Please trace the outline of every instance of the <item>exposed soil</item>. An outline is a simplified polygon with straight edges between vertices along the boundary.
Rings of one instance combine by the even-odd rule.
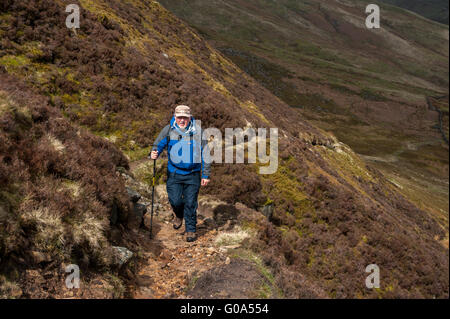
[[[247,261],[240,259],[234,259],[228,264],[219,266],[204,273],[196,282],[195,287],[187,294],[194,298],[237,298],[239,299],[252,297],[263,282],[268,282],[257,270],[254,265]]]
[[[220,252],[214,245],[214,240],[218,231],[211,230],[199,232],[197,241],[190,243],[186,242],[183,230],[174,230],[169,222],[156,219],[154,237],[149,243],[159,249],[154,249],[145,253],[145,261],[137,276],[137,282],[138,288],[130,295],[134,298],[184,298],[186,293],[187,288],[194,274],[203,272],[215,266],[225,262],[226,258],[225,254]],[[198,227],[202,229],[202,223]]]

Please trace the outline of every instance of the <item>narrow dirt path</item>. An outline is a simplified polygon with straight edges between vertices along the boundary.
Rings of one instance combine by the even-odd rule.
[[[155,192],[155,206],[152,230],[153,236],[146,245],[143,255],[144,261],[136,275],[137,279],[137,287],[132,287],[131,298],[147,299],[170,298],[189,298],[186,293],[199,277],[201,273],[220,265],[228,264],[230,260],[227,255],[228,247],[216,247],[216,237],[222,232],[209,224],[207,216],[198,215],[197,232],[197,240],[191,243],[187,242],[184,235],[184,224],[178,231],[173,228],[171,220],[173,216],[172,210],[168,201],[164,186],[160,185]],[[146,203],[148,212],[144,217],[144,223],[149,229],[150,221],[151,200],[148,198],[149,188],[137,180],[133,180],[133,187],[141,186],[138,191],[146,189],[145,193],[141,192],[141,202]],[[135,173],[139,170],[145,170],[152,171],[152,160],[143,159],[130,163],[130,172]]]
[[[139,288],[135,292],[133,297],[142,299],[149,298],[155,299],[162,298],[187,298],[186,294],[188,287],[194,283],[199,274],[216,266],[225,263],[227,259],[225,251],[215,247],[215,241],[217,234],[217,230],[206,230],[203,223],[199,223],[198,240],[192,243],[185,242],[184,230],[174,230],[170,222],[158,220],[156,217],[156,231],[150,243],[157,249],[146,253],[146,259],[147,263],[141,268],[137,276]]]

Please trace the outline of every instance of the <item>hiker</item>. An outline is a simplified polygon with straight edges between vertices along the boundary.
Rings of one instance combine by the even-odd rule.
[[[201,139],[201,130],[196,123],[189,107],[185,105],[178,105],[175,110],[174,116],[171,120],[169,125],[165,126],[162,130],[154,143],[150,156],[151,158],[156,160],[166,147],[168,148],[168,166],[167,173],[168,177],[166,186],[170,204],[175,215],[173,222],[174,229],[179,229],[182,225],[184,217],[185,223],[186,241],[191,242],[196,241],[196,232],[197,216],[196,212],[198,205],[197,200],[200,186],[206,186],[210,181],[210,162],[204,160],[204,154],[209,155],[209,151],[207,147],[207,141]]]

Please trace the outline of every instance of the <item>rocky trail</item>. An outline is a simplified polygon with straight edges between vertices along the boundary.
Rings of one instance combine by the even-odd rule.
[[[199,235],[198,240],[190,244],[184,240],[184,230],[174,230],[170,222],[162,219],[157,216],[154,220],[153,239],[150,240],[149,245],[153,247],[145,253],[145,258],[147,262],[140,270],[137,276],[138,287],[132,297],[141,299],[150,298],[185,298],[188,287],[195,279],[198,274],[219,265],[224,264],[230,261],[223,248],[217,249],[214,243],[218,232],[215,230],[208,230],[204,229],[204,223],[199,224],[199,228],[204,230]]]
[[[140,202],[147,207],[147,212],[143,217],[145,229],[140,228],[137,235],[146,245],[142,245],[141,262],[134,285],[128,288],[130,297],[140,299],[181,298],[235,298],[258,297],[258,288],[268,284],[268,280],[259,272],[255,264],[240,258],[233,258],[234,251],[240,248],[243,240],[248,238],[249,234],[241,229],[236,222],[237,215],[230,214],[221,216],[217,212],[219,207],[228,207],[225,203],[208,196],[200,196],[199,201],[197,231],[197,240],[193,242],[186,242],[184,234],[184,225],[176,231],[172,225],[173,214],[168,199],[164,184],[155,186],[154,214],[151,240],[149,235],[151,204],[151,188],[146,183],[140,182],[130,176],[140,170],[153,171],[152,160],[141,160],[131,163],[131,175],[125,175],[128,187],[138,192],[140,196]],[[262,217],[263,215],[254,211]]]

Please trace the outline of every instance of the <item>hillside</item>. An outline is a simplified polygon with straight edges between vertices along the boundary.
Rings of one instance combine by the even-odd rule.
[[[412,11],[421,15],[427,18],[444,24],[449,24],[449,5],[448,1],[444,0],[430,0],[424,1],[418,0],[414,1],[396,0],[379,0],[382,2],[393,5]]]
[[[232,277],[234,268],[244,264],[252,275],[267,277],[271,285],[261,297],[279,296],[287,298],[366,298],[389,297],[448,298],[448,230],[443,223],[407,200],[397,187],[376,170],[367,166],[347,145],[306,121],[300,113],[274,95],[210,45],[199,35],[155,1],[121,1],[81,0],[81,28],[75,31],[65,28],[65,6],[60,2],[47,0],[17,1],[6,0],[0,4],[0,54],[2,110],[0,114],[1,134],[0,159],[2,176],[0,206],[9,218],[2,217],[0,249],[1,291],[3,297],[37,298],[45,290],[45,298],[66,296],[58,288],[44,289],[43,281],[27,279],[26,275],[49,276],[63,285],[62,265],[70,262],[83,265],[92,285],[83,286],[81,297],[105,297],[104,293],[90,294],[86,291],[99,285],[97,278],[107,282],[105,290],[116,292],[109,297],[137,296],[131,291],[124,291],[121,287],[135,284],[137,275],[164,257],[161,240],[168,237],[163,217],[156,220],[154,241],[148,240],[148,231],[130,223],[128,213],[112,223],[117,212],[129,212],[125,184],[147,193],[151,170],[144,160],[157,133],[169,121],[175,104],[189,104],[204,127],[217,127],[223,132],[228,127],[279,128],[279,170],[273,175],[259,175],[257,168],[263,164],[214,164],[211,185],[202,189],[204,222],[213,218],[200,242],[211,240],[210,231],[222,236],[241,229],[248,235],[239,248],[228,248],[225,260],[198,274],[197,280],[182,284],[195,296],[204,296],[208,281],[223,272]],[[39,234],[70,237],[65,243],[85,243],[75,232],[66,231],[67,225],[79,225],[80,219],[84,229],[94,229],[102,245],[88,242],[80,254],[69,246],[38,245],[44,240]],[[109,259],[95,262],[95,249],[122,245],[134,252],[134,258],[122,269]],[[375,262],[383,272],[382,288],[375,290],[365,288],[365,267]],[[62,219],[63,225],[53,224],[53,220],[27,224],[27,210],[34,212],[39,209]],[[53,116],[33,116],[34,100]],[[155,291],[164,275],[159,273],[145,284]],[[158,183],[163,185],[166,176],[163,159],[158,169]],[[28,246],[46,259],[33,264]],[[184,247],[188,254],[203,253],[194,244]],[[254,291],[245,292],[234,286],[235,296],[254,296]],[[60,196],[54,196],[59,185],[68,185]],[[12,237],[10,229],[15,229],[20,236]],[[175,297],[154,293],[155,297]],[[14,172],[20,176],[9,180]]]
[[[348,145],[370,165],[380,170],[387,178],[400,187],[402,192],[419,207],[428,211],[447,224],[449,203],[448,198],[448,146],[439,129],[439,114],[427,104],[428,97],[448,96],[449,58],[448,26],[444,26],[397,7],[381,4],[381,30],[368,30],[365,26],[365,7],[369,1],[271,1],[267,0],[183,1],[161,0],[162,4],[192,26],[227,57],[283,101],[297,110],[303,117],[324,130],[330,131],[341,141]],[[449,109],[443,102],[442,109]]]
[[[114,282],[112,277],[117,268],[114,249],[110,237],[110,227],[111,211],[116,210],[121,221],[127,221],[130,210],[124,180],[114,172],[117,167],[128,167],[128,162],[124,155],[108,141],[90,134],[87,130],[72,126],[56,108],[47,105],[47,100],[13,77],[6,74],[0,70],[0,251],[1,256],[0,271],[0,298],[23,297],[46,298],[61,290],[64,273],[58,270],[75,258],[81,270],[94,272],[103,269],[103,276],[94,276],[93,280],[101,280],[112,287]],[[90,289],[89,280],[85,280],[87,297],[97,296]]]

